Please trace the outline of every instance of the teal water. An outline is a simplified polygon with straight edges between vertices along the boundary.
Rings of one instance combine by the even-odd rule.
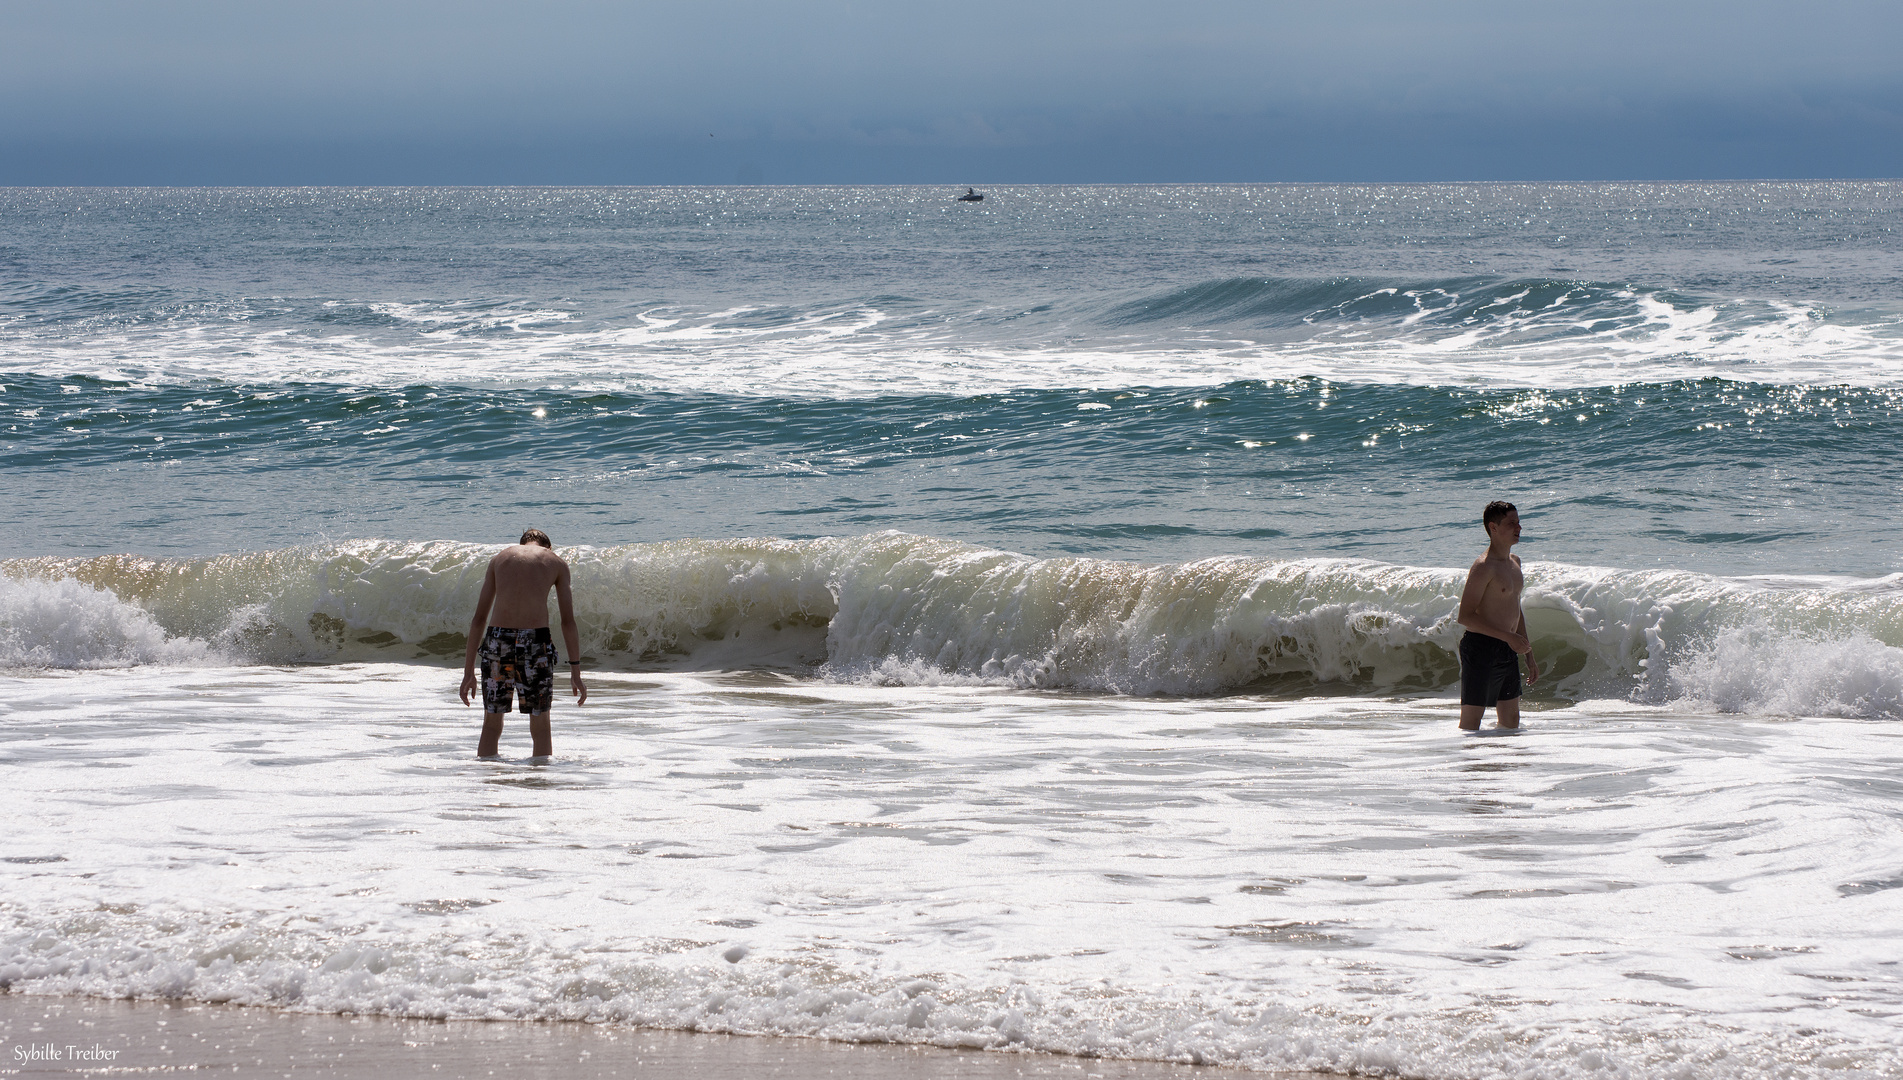
[[[1522,504],[1536,556],[1554,561],[1736,573],[1887,574],[1903,568],[1892,528],[1903,339],[1898,253],[1903,187],[1885,182],[1712,185],[1434,185],[1000,189],[976,207],[921,188],[713,189],[13,190],[0,194],[0,454],[17,480],[0,532],[16,553],[207,554],[364,537],[415,540],[511,535],[532,518],[569,542],[602,545],[680,537],[844,535],[891,527],[1029,552],[1165,560],[1217,555],[1357,555],[1417,566],[1464,562],[1476,506],[1500,495]]]
[[[479,537],[533,521],[568,543],[607,544],[692,537],[848,535],[888,527],[1038,553],[1176,560],[1218,555],[1355,556],[1415,565],[1460,560],[1475,543],[1475,507],[1500,493],[1525,507],[1527,550],[1548,561],[1738,573],[1886,574],[1900,567],[1893,498],[1903,477],[1903,390],[1887,387],[1765,385],[1718,379],[1563,389],[1372,386],[1312,378],[1188,388],[1041,390],[842,399],[444,385],[376,387],[233,382],[145,383],[22,375],[6,384],[13,416],[0,461],[22,479],[6,514],[16,552],[189,554],[295,546],[315,539]]]

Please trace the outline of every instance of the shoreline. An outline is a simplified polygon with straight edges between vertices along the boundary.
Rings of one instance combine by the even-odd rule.
[[[881,1043],[853,1043],[783,1036],[729,1035],[555,1021],[434,1020],[292,1012],[272,1008],[195,1002],[107,999],[0,992],[0,1076],[158,1075],[201,1070],[236,1076],[262,1075],[357,1080],[385,1077],[452,1077],[494,1075],[555,1080],[693,1076],[707,1080],[964,1080],[1219,1080],[1223,1077],[1328,1080],[1341,1074],[1252,1070],[1234,1066],[1185,1064]]]

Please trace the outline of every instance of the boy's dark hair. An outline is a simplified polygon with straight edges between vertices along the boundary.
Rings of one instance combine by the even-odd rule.
[[[1483,511],[1483,526],[1493,524],[1501,520],[1509,513],[1517,512],[1517,508],[1510,502],[1496,500],[1487,504]]]
[[[524,545],[535,543],[552,550],[553,546],[551,541],[547,534],[541,530],[532,528],[523,533],[518,543]]]

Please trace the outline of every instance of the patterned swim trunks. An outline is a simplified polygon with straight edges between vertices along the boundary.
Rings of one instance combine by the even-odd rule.
[[[501,714],[509,711],[515,691],[520,690],[520,711],[532,715],[550,712],[552,703],[555,667],[557,656],[549,628],[514,629],[491,626],[487,630],[478,651],[483,677],[484,713]]]

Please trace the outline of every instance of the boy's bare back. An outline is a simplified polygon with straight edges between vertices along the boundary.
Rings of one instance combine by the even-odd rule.
[[[523,629],[549,627],[548,600],[550,588],[555,588],[565,610],[568,605],[569,577],[568,564],[551,550],[538,544],[511,544],[492,558],[485,574],[484,594],[493,593],[493,601],[488,611],[487,625]]]
[[[554,589],[570,675],[570,688],[580,705],[588,700],[582,676],[579,631],[574,612],[569,566],[554,553],[552,542],[540,529],[525,530],[520,541],[501,550],[487,565],[467,638],[463,680],[458,694],[466,707],[479,691],[484,705],[484,725],[477,756],[495,757],[506,713],[519,692],[522,712],[530,714],[530,729],[535,751],[532,763],[546,763],[551,753],[550,710],[554,669],[560,660],[549,630],[548,595]],[[484,678],[478,679],[477,662],[482,659]]]

